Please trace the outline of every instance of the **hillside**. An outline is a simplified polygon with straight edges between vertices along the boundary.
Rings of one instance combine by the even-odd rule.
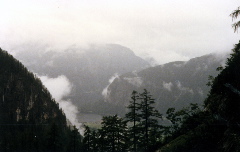
[[[188,106],[190,102],[191,103],[197,103],[202,104],[208,93],[210,88],[207,85],[209,76],[215,76],[219,73],[216,70],[216,68],[223,64],[227,57],[218,57],[215,55],[211,54],[200,57],[194,58],[186,62],[180,61],[173,62],[158,66],[145,69],[138,72],[135,72],[124,74],[117,78],[111,83],[107,89],[108,93],[104,100],[108,102],[120,106],[127,105],[131,95],[132,90],[135,90],[139,92],[144,89],[149,90],[152,94],[154,99],[156,99],[156,103],[157,109],[164,113],[168,108],[173,107],[177,109]]]
[[[227,56],[221,57],[213,54],[195,58],[185,62],[181,61],[177,61],[154,67],[146,67],[150,65],[146,61],[134,55],[132,51],[122,46],[110,44],[103,46],[92,46],[88,49],[70,48],[63,52],[45,51],[41,51],[41,49],[25,51],[17,54],[16,57],[22,61],[30,70],[41,75],[46,75],[51,78],[55,78],[61,75],[67,76],[72,86],[71,93],[66,98],[70,99],[79,109],[82,113],[91,112],[105,115],[107,114],[124,113],[125,107],[130,99],[131,91],[135,90],[140,92],[144,89],[148,89],[156,100],[158,110],[162,111],[163,113],[170,107],[175,107],[178,109],[187,106],[191,102],[203,104],[203,101],[206,97],[209,91],[209,87],[206,86],[209,75],[215,76],[219,73],[215,69],[223,64]]]
[[[177,61],[154,67],[146,67],[150,65],[142,59],[134,55],[132,51],[122,46],[110,44],[112,45],[98,46],[93,46],[87,49],[81,49],[73,47],[63,52],[47,51],[42,51],[39,49],[20,52],[15,56],[19,59],[31,70],[41,75],[46,75],[51,78],[55,78],[62,75],[69,79],[72,87],[71,92],[66,98],[70,99],[79,109],[82,112],[89,112],[106,115],[107,114],[121,114],[125,113],[125,107],[128,103],[132,90],[135,90],[140,92],[144,89],[148,89],[156,100],[158,110],[162,111],[163,113],[170,107],[175,107],[178,109],[187,106],[190,102],[203,104],[203,101],[206,97],[210,88],[206,86],[209,75],[215,76],[219,73],[215,69],[223,64],[226,59],[226,55],[221,56],[213,54],[195,58],[185,62],[181,61]]]
[[[66,151],[70,143],[70,136],[72,131],[68,128],[65,115],[51,95],[48,91],[42,84],[39,78],[38,78],[27,70],[22,64],[6,52],[0,49],[0,123],[0,151]],[[80,135],[75,135],[80,137]]]
[[[102,92],[109,83],[109,79],[115,75],[119,75],[136,70],[140,70],[149,66],[148,62],[138,57],[129,49],[125,47],[119,45],[111,44],[101,46],[92,46],[86,49],[74,47],[71,47],[61,52],[52,50],[46,51],[46,48],[33,50],[25,50],[18,53],[14,56],[18,59],[29,69],[39,75],[46,75],[51,78],[54,78],[58,76],[63,75],[67,77],[72,85],[72,89],[70,95],[66,98],[68,98],[83,111],[85,110],[84,105],[87,104],[91,104],[97,101],[102,100]]]
[[[240,127],[239,125],[240,121],[239,117],[240,103],[240,88],[239,84],[240,80],[239,74],[240,66],[240,42],[234,46],[233,52],[226,62],[226,67],[222,69],[220,67],[221,72],[210,82],[211,89],[209,94],[205,101],[205,110],[199,113],[190,119],[201,122],[193,128],[186,130],[186,124],[180,128],[185,129],[180,135],[169,142],[165,143],[165,145],[160,148],[159,152],[192,152],[205,151],[210,152],[215,151],[238,152],[240,148],[239,144],[240,142],[240,135],[239,131]]]

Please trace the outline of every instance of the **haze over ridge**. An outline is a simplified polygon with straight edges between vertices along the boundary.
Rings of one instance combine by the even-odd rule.
[[[83,47],[87,47],[92,44],[105,44],[110,43],[119,44],[128,47],[135,52],[135,54],[142,57],[153,58],[160,64],[178,60],[185,60],[213,52],[225,52],[231,50],[233,44],[237,43],[237,34],[234,34],[231,28],[232,21],[229,15],[239,4],[235,1],[214,0],[210,1],[205,0],[199,1],[184,0],[182,1],[158,1],[154,0],[150,2],[145,0],[135,1],[113,1],[103,0],[79,1],[75,0],[67,1],[63,0],[49,1],[32,1],[28,0],[18,1],[9,0],[9,1],[1,1],[0,10],[0,16],[2,20],[0,24],[0,43],[2,48],[11,52],[19,50],[23,47],[27,48],[32,46],[39,47],[36,45],[46,45],[57,50],[65,49],[75,45]]]

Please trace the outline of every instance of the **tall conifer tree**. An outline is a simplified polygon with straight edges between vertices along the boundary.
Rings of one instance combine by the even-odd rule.
[[[158,123],[158,119],[163,117],[162,116],[156,109],[155,109],[153,105],[155,102],[151,95],[150,94],[146,89],[143,90],[145,91],[138,96],[140,96],[139,98],[141,101],[140,105],[138,110],[139,110],[140,123],[138,125],[139,129],[140,128],[142,135],[140,139],[141,146],[144,150],[148,150],[151,145],[153,144],[151,141],[157,142],[158,131],[159,133],[160,126]],[[150,136],[150,135],[154,135],[155,136]]]
[[[134,92],[133,90],[131,99],[129,106],[127,107],[129,110],[129,112],[125,115],[125,119],[129,122],[132,123],[132,126],[129,127],[129,131],[130,141],[129,145],[131,150],[135,152],[137,151],[137,143],[138,137],[137,138],[138,133],[138,130],[136,125],[140,120],[139,116],[138,115],[139,103],[137,101],[139,97],[138,93],[135,90]]]

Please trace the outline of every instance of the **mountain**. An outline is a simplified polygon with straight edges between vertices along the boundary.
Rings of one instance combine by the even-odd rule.
[[[144,88],[151,92],[156,101],[157,108],[164,113],[169,107],[176,107],[177,109],[186,106],[190,103],[198,103],[202,104],[209,91],[209,87],[207,85],[209,76],[215,76],[219,73],[215,69],[223,64],[226,58],[221,56],[212,54],[192,59],[186,62],[181,61],[177,61],[153,67],[149,67],[148,63],[135,55],[130,49],[119,45],[109,44],[102,46],[92,46],[86,49],[80,49],[76,47],[71,47],[62,52],[50,51],[46,51],[46,48],[19,52],[15,57],[22,61],[30,70],[41,75],[46,75],[49,77],[54,78],[61,75],[65,75],[69,80],[72,85],[72,89],[70,95],[66,97],[72,101],[79,108],[81,112],[89,112],[107,115],[106,114],[125,113],[125,106],[129,103],[131,92],[135,90],[141,93]]]
[[[0,122],[0,151],[66,151],[67,147],[70,143],[70,136],[72,131],[68,128],[65,114],[63,112],[59,107],[58,103],[53,99],[48,91],[42,84],[39,78],[38,78],[13,57],[6,52],[0,49]],[[75,135],[80,138],[79,134]]]
[[[240,65],[240,41],[235,46],[232,53],[226,62],[226,66],[223,68],[219,68],[220,72],[217,76],[213,78],[210,82],[211,89],[204,103],[204,110],[190,117],[190,119],[180,128],[184,131],[176,137],[160,146],[158,152],[198,152],[202,151],[211,152],[215,151],[234,152],[240,152],[240,145],[239,147],[240,140],[240,119],[239,115],[240,105],[240,84],[239,86],[240,79],[239,75]],[[189,128],[192,124],[193,128]]]
[[[173,107],[177,109],[188,106],[190,102],[191,103],[196,103],[203,104],[204,99],[206,98],[210,88],[207,85],[209,76],[216,76],[219,72],[215,69],[223,64],[227,57],[218,57],[215,55],[211,54],[200,57],[194,58],[186,62],[182,61],[177,61],[154,67],[152,67],[136,72],[132,72],[124,74],[118,77],[111,83],[107,89],[107,94],[105,97],[105,101],[120,106],[118,107],[126,106],[130,99],[132,91],[135,90],[141,93],[143,89],[147,89],[153,96],[156,101],[156,105],[157,109],[164,113],[168,108]]]
[[[137,56],[129,49],[125,47],[119,45],[111,44],[101,46],[91,46],[86,49],[80,49],[76,47],[71,47],[62,52],[50,51],[46,51],[46,48],[42,49],[30,50],[21,51],[14,56],[21,61],[29,69],[39,75],[46,75],[51,78],[54,78],[58,76],[63,75],[67,77],[72,85],[72,89],[71,94],[67,98],[72,99],[70,100],[82,110],[80,111],[86,111],[86,107],[85,109],[84,106],[95,102],[100,100],[103,101],[102,94],[103,90],[107,87],[109,83],[109,79],[114,76],[123,74],[128,72],[141,70],[149,66],[149,63]]]

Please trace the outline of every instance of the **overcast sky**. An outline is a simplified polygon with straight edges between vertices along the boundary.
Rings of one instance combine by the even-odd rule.
[[[229,14],[240,5],[239,0],[0,0],[0,47],[6,50],[11,51],[18,50],[22,45],[26,46],[29,44],[47,44],[56,49],[63,49],[69,46],[74,45],[85,47],[89,44],[100,44],[113,43],[122,45],[127,47],[134,51],[137,55],[144,56],[152,56],[160,63],[164,63],[176,60],[183,60],[213,52],[224,52],[229,51],[233,48],[233,44],[237,43],[239,39],[239,34],[233,32],[231,27],[232,21]]]

